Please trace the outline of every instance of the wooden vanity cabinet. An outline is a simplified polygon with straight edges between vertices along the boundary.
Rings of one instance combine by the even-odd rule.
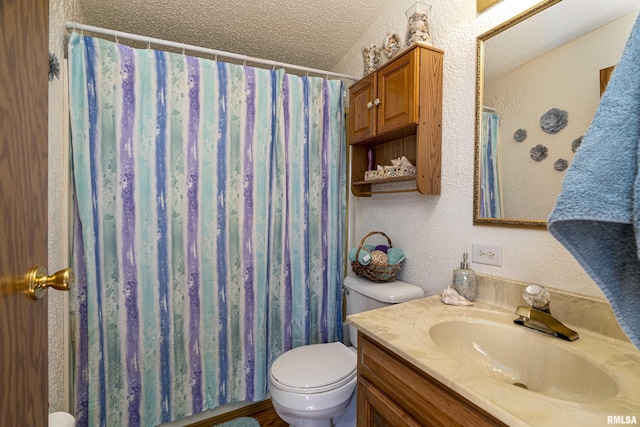
[[[424,194],[440,194],[442,91],[443,52],[430,46],[416,45],[376,71],[350,87],[349,116],[349,142],[352,148],[351,163],[352,193],[357,196],[368,196],[377,191],[371,191],[371,184],[376,184],[401,181],[416,181],[416,190]],[[376,164],[391,165],[391,159],[404,155],[416,166],[416,176],[370,181],[364,181],[364,174],[367,169],[367,150],[374,146]]]
[[[376,426],[380,427],[459,426],[464,427],[477,426],[508,426],[441,383],[364,334],[358,333],[357,427]]]

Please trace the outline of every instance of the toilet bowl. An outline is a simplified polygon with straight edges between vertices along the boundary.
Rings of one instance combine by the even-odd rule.
[[[356,354],[342,343],[335,342],[326,344],[317,344],[298,347],[283,353],[273,364],[270,371],[270,392],[273,405],[280,418],[291,425],[305,427],[331,427],[331,419],[342,414],[349,404],[356,387]]]
[[[353,329],[350,333],[351,348],[338,342],[297,347],[284,353],[272,364],[269,377],[271,401],[280,418],[292,426],[301,427],[355,427],[355,391],[357,379],[356,333]],[[425,293],[420,287],[400,281],[385,283],[376,283],[354,276],[347,276],[344,282],[347,315],[352,314],[424,297]]]
[[[61,412],[54,412],[48,414],[48,427],[76,427],[76,421],[74,417],[69,413],[60,411]]]

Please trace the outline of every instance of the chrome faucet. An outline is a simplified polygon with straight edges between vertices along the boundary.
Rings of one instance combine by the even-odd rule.
[[[529,302],[529,307],[522,306],[518,306],[515,312],[519,317],[513,321],[517,324],[549,335],[564,339],[569,341],[573,341],[579,338],[578,333],[565,326],[551,315],[549,306],[550,298],[549,292],[539,285],[530,285],[523,291],[523,297],[528,304]]]

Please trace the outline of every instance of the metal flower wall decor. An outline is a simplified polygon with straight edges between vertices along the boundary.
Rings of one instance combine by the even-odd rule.
[[[564,159],[560,158],[561,159],[556,160],[554,164],[554,169],[557,171],[561,172],[567,169],[568,165],[568,161]]]
[[[527,137],[527,131],[524,129],[519,129],[515,132],[513,137],[516,142],[523,142]]]
[[[573,152],[575,153],[580,146],[582,142],[583,138],[583,136],[578,137],[580,138],[575,139],[572,143],[571,147]]]
[[[539,162],[547,158],[548,154],[548,148],[540,144],[536,145],[536,146],[531,148],[530,153],[531,158],[537,162]]]
[[[552,108],[540,117],[540,125],[542,130],[547,133],[555,134],[567,126],[568,122],[568,114],[566,111],[556,108]]]
[[[53,81],[54,77],[58,78],[59,80],[60,76],[60,65],[57,58],[55,54],[50,52],[49,55],[49,64],[48,79],[49,81]]]

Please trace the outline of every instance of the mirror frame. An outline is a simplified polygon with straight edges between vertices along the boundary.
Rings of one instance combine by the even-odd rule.
[[[477,0],[476,5],[477,3],[477,13],[480,13],[487,9],[491,6],[501,0]]]
[[[483,44],[487,40],[529,18],[558,3],[563,0],[545,0],[484,33],[477,37],[476,44],[476,107],[474,149],[474,169],[473,202],[473,225],[480,225],[521,228],[536,229],[542,229],[546,230],[546,220],[531,220],[511,218],[483,218],[479,216],[480,212],[480,146],[484,81],[483,68],[484,51]]]

